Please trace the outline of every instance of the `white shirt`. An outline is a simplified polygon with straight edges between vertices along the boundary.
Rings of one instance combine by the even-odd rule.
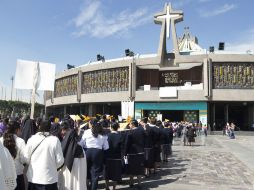
[[[2,142],[0,142],[0,186],[1,190],[14,190],[17,184],[16,183],[16,179],[17,175],[16,174],[14,161],[11,155],[8,150],[8,149],[3,146]]]
[[[109,147],[108,143],[107,136],[98,135],[97,138],[93,136],[91,129],[87,129],[89,130],[85,130],[85,131],[80,142],[80,145],[84,148],[92,148],[107,150]]]
[[[46,185],[47,184],[52,184],[58,182],[58,174],[57,169],[62,166],[63,162],[64,164],[64,159],[62,151],[61,144],[58,138],[54,136],[49,136],[45,137],[42,133],[43,132],[38,132],[30,138],[27,142],[25,154],[25,156],[29,165],[27,173],[27,177],[29,182],[33,183]],[[49,132],[44,134],[49,135]],[[41,142],[39,146],[37,145]],[[34,152],[32,151],[36,148]]]
[[[16,171],[17,175],[22,175],[23,173],[24,168],[23,164],[25,163],[24,153],[25,149],[25,141],[21,138],[17,137],[19,136],[14,135],[15,143],[16,141],[17,153],[16,158],[14,159]],[[0,141],[3,143],[4,140],[2,136],[0,139]]]

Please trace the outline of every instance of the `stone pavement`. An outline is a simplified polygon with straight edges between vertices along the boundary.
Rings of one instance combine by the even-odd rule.
[[[173,154],[170,158],[169,162],[161,164],[160,171],[148,178],[143,178],[142,185],[143,189],[174,190],[228,190],[254,190],[254,136],[246,136],[236,137],[236,139],[229,139],[225,136],[214,136],[203,137],[205,136],[196,137],[196,142],[191,146],[183,146],[181,139],[174,139]],[[116,189],[131,189],[126,185],[118,185]],[[103,180],[100,183],[100,188],[104,190]],[[123,183],[127,183],[127,179],[123,179]]]

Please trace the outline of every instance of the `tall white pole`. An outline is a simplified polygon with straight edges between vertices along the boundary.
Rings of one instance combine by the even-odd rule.
[[[13,83],[14,77],[12,75],[11,79],[12,83],[11,88],[11,102],[13,99]]]
[[[34,76],[33,86],[31,98],[31,111],[30,118],[33,119],[34,119],[34,112],[35,106],[36,92],[38,80],[39,74],[39,62],[36,64]]]
[[[31,111],[30,118],[33,119],[34,119],[34,114],[35,100],[36,91],[35,86],[34,86],[32,90],[31,101]]]

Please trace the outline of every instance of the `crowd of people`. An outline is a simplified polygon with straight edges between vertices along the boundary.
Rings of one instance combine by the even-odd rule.
[[[173,136],[178,138],[182,138],[184,146],[186,145],[190,145],[191,146],[195,141],[195,137],[200,136],[202,135],[207,136],[208,132],[208,129],[206,124],[202,124],[201,122],[197,123],[193,123],[184,121],[180,122],[172,122],[171,124],[174,132]]]
[[[236,127],[234,123],[229,124],[228,121],[227,123],[223,129],[223,137],[225,135],[229,137],[231,139],[235,139],[235,133],[234,132]]]
[[[98,181],[104,178],[106,189],[110,189],[110,184],[112,184],[112,188],[116,189],[118,183],[121,183],[123,176],[129,177],[129,185],[131,189],[134,185],[134,177],[138,177],[135,185],[138,189],[142,188],[141,182],[142,176],[148,177],[157,172],[160,162],[167,162],[170,154],[172,153],[172,144],[174,131],[173,124],[169,122],[156,121],[156,119],[152,119],[144,118],[139,121],[135,120],[130,120],[124,123],[119,123],[116,119],[98,115],[94,118],[89,119],[85,118],[76,120],[67,115],[61,120],[51,117],[47,120],[43,120],[39,117],[36,121],[27,117],[21,119],[17,118],[5,119],[1,120],[0,125],[0,169],[0,185],[1,189],[34,190],[53,190],[57,189],[64,190],[98,189]]]

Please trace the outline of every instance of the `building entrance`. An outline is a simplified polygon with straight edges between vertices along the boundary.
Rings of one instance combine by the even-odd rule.
[[[166,119],[172,122],[178,122],[185,121],[193,123],[198,123],[199,121],[199,111],[197,110],[144,110],[143,115],[144,113],[144,117],[155,118],[160,114],[162,115],[162,121],[166,120]]]
[[[213,130],[222,130],[224,126],[225,126],[227,122],[232,123],[233,123],[237,126],[235,130],[253,130],[254,116],[254,107],[252,102],[226,102],[224,103],[218,102],[216,103],[210,104],[211,121],[213,124]]]
[[[152,117],[157,118],[158,114],[160,114],[162,120],[168,119],[171,121],[186,121],[194,123],[198,123],[200,121],[204,124],[208,125],[207,124],[207,103],[205,102],[148,102],[150,103],[144,102],[139,102],[135,103],[135,119],[139,119],[143,117]]]
[[[164,121],[166,119],[172,122],[172,121],[179,122],[184,120],[184,111],[182,110],[144,110],[143,113],[144,117],[155,118],[160,114],[162,115],[162,121]]]

